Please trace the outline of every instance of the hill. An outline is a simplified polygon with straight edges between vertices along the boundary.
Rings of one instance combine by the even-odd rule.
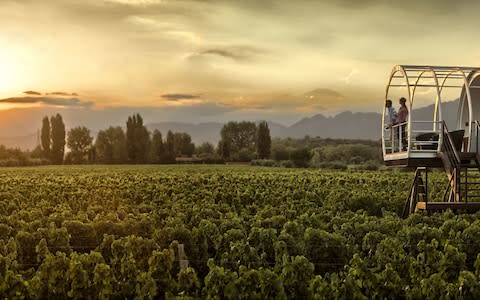
[[[289,126],[270,121],[268,121],[272,137],[283,137],[301,138],[306,135],[327,138],[378,140],[380,135],[381,114],[373,112],[354,112],[346,111],[330,117],[320,114],[304,118]],[[53,114],[53,112],[46,109],[17,109],[19,110],[0,111],[0,119],[4,121],[0,125],[0,144],[10,147],[18,147],[24,149],[33,149],[37,143],[37,132],[43,116]],[[67,127],[71,127],[83,125],[89,127],[94,135],[99,130],[111,126],[124,126],[124,121],[131,112],[124,109],[79,111],[79,110],[58,110],[63,116]],[[219,133],[224,123],[218,122],[208,122],[195,124],[186,122],[151,122],[146,124],[147,128],[152,131],[157,128],[165,136],[168,130],[175,132],[186,132],[191,135],[194,143],[198,144],[204,142],[217,143],[220,137]],[[458,100],[444,103],[442,107],[445,120],[450,128],[455,128],[455,120],[457,112]],[[433,114],[434,105],[430,105],[413,111],[414,118],[422,120],[429,120]],[[156,116],[147,114],[149,120],[154,120]]]

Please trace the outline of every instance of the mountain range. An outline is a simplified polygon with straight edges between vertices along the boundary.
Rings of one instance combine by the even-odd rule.
[[[354,112],[346,111],[330,117],[320,114],[304,118],[289,126],[270,121],[268,122],[272,137],[284,137],[301,138],[307,135],[328,138],[379,140],[381,133],[381,114],[374,112]],[[33,108],[31,109],[23,109],[0,111],[0,143],[8,147],[15,147],[23,149],[33,149],[38,143],[39,139],[38,132],[43,116],[53,114],[52,109],[42,108]],[[62,115],[67,127],[85,126],[89,127],[94,135],[100,130],[106,128],[111,125],[116,126],[124,126],[124,121],[131,112],[127,110],[105,111],[81,111],[68,109],[58,110]],[[208,122],[195,124],[186,122],[149,122],[145,125],[151,131],[158,128],[164,136],[168,130],[175,132],[185,132],[191,135],[194,143],[198,144],[204,142],[217,143],[220,137],[220,133],[223,123],[219,122]],[[455,123],[458,106],[458,100],[443,103],[442,110],[444,118],[449,128],[455,128]],[[419,120],[432,120],[434,106],[430,105],[413,111],[413,118]],[[155,119],[151,115],[149,119]]]

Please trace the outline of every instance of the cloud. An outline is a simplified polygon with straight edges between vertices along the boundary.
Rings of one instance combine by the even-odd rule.
[[[176,113],[179,115],[183,115],[188,114],[194,116],[196,115],[204,117],[207,116],[213,116],[220,115],[236,110],[235,108],[231,106],[214,103],[205,103],[203,104],[196,104],[187,106],[175,107],[170,107],[169,109],[172,113]]]
[[[345,97],[340,93],[334,90],[327,88],[318,88],[316,89],[308,92],[304,94],[304,97],[308,99],[315,100],[333,99],[334,100],[343,100]]]
[[[228,46],[226,47],[216,47],[205,50],[195,53],[190,56],[191,58],[195,58],[209,56],[214,56],[226,58],[231,59],[237,61],[244,61],[253,59],[260,54],[264,53],[264,51],[253,47],[247,46]]]
[[[25,91],[22,93],[29,95],[42,95],[42,93],[35,91],[34,91],[28,90],[30,91]]]
[[[49,92],[51,93],[46,93],[46,95],[61,96],[73,96],[75,97],[79,95],[76,93],[60,92]]]
[[[161,97],[170,101],[188,100],[195,99],[199,99],[200,97],[200,95],[187,94],[177,93],[179,94],[173,93],[175,94],[167,94],[161,95]]]
[[[86,102],[81,100],[77,98],[66,98],[44,97],[11,97],[9,98],[0,99],[0,103],[17,104],[33,104],[37,103],[49,106],[58,106],[79,107],[88,107],[92,106],[93,102]]]
[[[345,83],[345,84],[349,85],[351,82],[352,77],[359,73],[359,70],[355,68],[353,69],[352,69],[350,73],[346,76],[343,78],[342,79]]]
[[[105,2],[118,4],[134,6],[144,6],[156,4],[159,4],[163,1],[161,0],[105,0]]]

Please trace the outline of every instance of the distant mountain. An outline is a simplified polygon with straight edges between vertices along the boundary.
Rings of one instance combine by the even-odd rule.
[[[332,117],[328,117],[318,114],[311,117],[302,119],[290,126],[287,126],[273,122],[268,122],[272,137],[283,137],[301,138],[307,135],[328,138],[361,139],[372,140],[376,140],[380,139],[381,133],[381,114],[370,112],[355,112],[346,111],[338,114]],[[180,131],[189,133],[195,143],[207,141],[216,145],[220,137],[220,133],[223,123],[201,123],[199,124],[164,122],[146,125],[150,130],[154,129],[158,129],[163,133],[169,130],[174,131]],[[449,128],[455,128],[458,105],[458,101],[445,102],[442,106],[444,118]],[[418,120],[432,120],[434,105],[429,106],[417,109],[413,111],[413,117]]]
[[[160,122],[146,125],[149,130],[152,131],[156,129],[160,130],[160,131],[164,137],[168,131],[177,132],[185,132],[191,135],[192,140],[195,144],[199,144],[203,142],[208,142],[216,145],[220,138],[220,132],[224,124],[219,122],[214,122],[195,124],[190,123],[172,122]],[[284,125],[273,122],[268,122],[271,133],[274,136],[280,136],[281,133],[288,129],[288,127]]]
[[[325,138],[363,139],[376,140],[381,138],[381,129],[380,125],[382,116],[378,113],[360,112],[354,113],[347,111],[338,114],[332,117],[326,117],[320,114],[314,116],[309,118],[305,118],[287,128],[287,129],[272,135],[282,137],[304,137],[305,135],[318,136]],[[442,104],[442,114],[449,128],[456,128],[456,120],[459,101],[454,101],[446,102]],[[414,110],[412,116],[415,120],[433,120],[434,104]]]
[[[333,117],[326,117],[320,114],[314,116],[309,118],[305,118],[294,124],[285,131],[277,135],[280,137],[304,137],[305,135],[325,137],[352,139],[378,139],[380,135],[381,114],[375,113],[354,113],[347,111],[348,112],[343,112]]]
[[[286,126],[275,122],[268,122],[272,137],[284,137],[300,138],[306,135],[317,136],[324,138],[336,138],[378,140],[381,134],[381,114],[372,112],[352,112],[346,111],[330,117],[319,114],[302,119],[290,126]],[[52,112],[44,109],[34,109],[28,110],[24,109],[6,112],[0,111],[0,137],[0,144],[10,147],[18,147],[24,149],[33,149],[37,144],[37,132],[43,116],[52,114]],[[98,130],[106,128],[111,125],[116,126],[123,126],[127,116],[131,114],[130,110],[124,109],[119,109],[112,111],[89,111],[67,110],[59,111],[64,118],[66,125],[70,127],[85,125],[91,129],[92,134],[96,134]],[[223,123],[219,122],[210,122],[194,124],[183,122],[150,122],[146,125],[149,130],[159,129],[165,137],[168,130],[175,132],[186,132],[191,135],[194,143],[209,142],[216,145],[220,138],[220,133]],[[442,107],[445,120],[449,128],[456,128],[455,124],[459,100],[442,103]],[[413,110],[413,118],[419,120],[432,120],[434,105]],[[150,120],[156,119],[154,113],[146,114]]]

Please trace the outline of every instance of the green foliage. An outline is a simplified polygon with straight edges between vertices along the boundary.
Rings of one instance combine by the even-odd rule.
[[[308,148],[302,148],[294,150],[290,153],[290,158],[296,167],[307,167],[310,160],[312,156],[312,154]]]
[[[195,152],[197,155],[210,154],[215,154],[215,148],[212,144],[208,142],[204,142],[195,148]]]
[[[286,146],[280,145],[276,145],[272,147],[272,156],[274,160],[279,161],[289,160],[290,159],[290,155],[291,149],[287,148]]]
[[[93,139],[90,135],[90,130],[85,127],[76,127],[69,130],[68,134],[67,143],[68,148],[69,146],[72,162],[72,163],[77,164],[84,163],[88,161],[88,153],[91,147]]]
[[[388,299],[396,298],[417,299],[477,299],[480,295],[479,213],[472,215],[456,215],[450,212],[430,215],[414,214],[405,220],[398,217],[406,197],[412,174],[350,170],[346,172],[314,169],[284,169],[217,166],[58,166],[41,168],[3,168],[0,184],[4,188],[0,193],[0,298],[55,299],[77,298],[88,299],[176,298],[185,299]],[[443,174],[433,172],[430,177],[435,186],[447,184]],[[432,197],[443,197],[442,192],[431,188]]]
[[[135,114],[135,115],[128,117],[126,124],[126,138],[127,156],[130,163],[144,163],[148,161],[148,158],[150,142],[149,132],[143,123],[143,118],[139,114]]]
[[[174,134],[170,131],[168,131],[167,134],[165,145],[165,153],[164,157],[163,162],[168,163],[174,163],[176,158],[175,149],[175,138]]]
[[[237,161],[244,162],[249,162],[255,158],[255,153],[251,150],[247,148],[243,148],[238,151],[237,160]]]
[[[221,137],[219,144],[219,149],[220,153],[224,159],[238,161],[239,159],[240,152],[243,148],[243,159],[248,159],[247,153],[254,153],[255,149],[257,130],[256,124],[252,122],[243,121],[241,122],[229,122],[223,126],[220,133]]]
[[[29,153],[23,152],[19,149],[15,149],[7,148],[0,144],[0,166],[7,166],[11,167],[16,166],[41,165],[51,163],[47,160],[42,158],[33,158],[30,154],[29,158]]]
[[[51,144],[51,138],[50,123],[49,119],[46,115],[42,120],[41,137],[41,146],[43,153],[44,158],[50,158]]]
[[[261,166],[268,167],[276,166],[276,162],[274,160],[266,159],[256,159],[258,160],[253,160],[251,161],[251,165],[257,166]]]
[[[188,157],[192,156],[195,150],[195,146],[191,141],[191,137],[190,135],[186,133],[177,132],[173,134],[174,152],[176,156],[188,156]]]
[[[127,156],[126,139],[124,131],[121,127],[109,127],[108,129],[99,131],[96,138],[95,143],[96,162],[106,164],[116,164],[125,163],[127,160]]]
[[[382,161],[381,148],[380,143],[376,141],[335,139],[327,138],[323,139],[319,137],[314,138],[307,136],[301,139],[284,138],[286,139],[274,138],[272,141],[272,157],[277,161],[290,160],[293,152],[303,149],[307,149],[311,151],[311,158],[308,164],[313,167],[333,169],[345,169],[349,165],[353,165],[353,169],[360,170],[377,170]],[[305,163],[300,164],[305,166]]]
[[[65,129],[65,125],[63,122],[62,116],[59,114],[51,117],[50,121],[51,131],[51,148],[50,153],[51,153],[50,157],[53,164],[61,164],[63,163],[65,147],[66,142],[65,139],[66,134]]]
[[[161,132],[158,130],[154,130],[153,135],[152,133],[151,150],[151,157],[150,159],[152,163],[158,163],[162,162],[163,159],[165,154],[165,149],[163,141]]]
[[[271,151],[271,142],[270,131],[267,122],[263,121],[258,124],[257,136],[257,140],[256,144],[258,157],[261,159],[267,159],[270,157]]]

